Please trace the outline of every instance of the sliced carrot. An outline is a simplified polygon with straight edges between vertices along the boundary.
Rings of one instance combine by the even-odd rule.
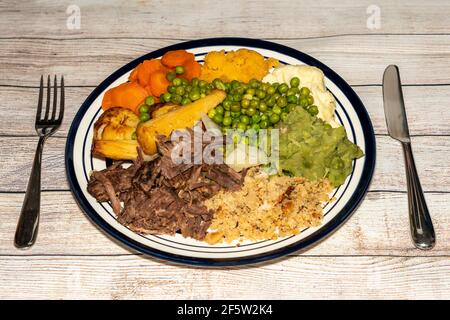
[[[136,82],[128,82],[120,85],[116,87],[112,88],[105,93],[102,103],[102,108],[106,110],[112,107],[121,107],[128,108],[138,114],[138,108],[140,105],[148,95],[147,91]]]
[[[176,66],[180,66],[184,65],[187,61],[196,59],[195,58],[195,56],[191,53],[189,53],[185,50],[176,50],[172,51],[168,51],[162,56],[161,63],[170,68],[175,68]]]
[[[138,67],[136,67],[131,73],[128,79],[130,81],[136,81],[137,79],[138,71]]]
[[[151,91],[153,95],[158,97],[162,94],[166,92],[169,85],[170,84],[166,77],[166,72],[162,71],[159,71],[152,74],[151,73],[150,80],[150,85]]]
[[[182,77],[188,79],[186,80],[191,80],[195,77],[199,77],[201,72],[201,66],[198,62],[194,60],[189,60],[191,61],[187,61],[183,66],[185,69],[184,74],[183,72]]]

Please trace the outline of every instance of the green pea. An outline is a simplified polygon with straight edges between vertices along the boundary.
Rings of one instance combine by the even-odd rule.
[[[149,107],[148,109],[148,105],[144,104],[142,104],[139,108],[139,112],[142,113],[148,113]]]
[[[250,87],[255,89],[259,87],[259,81],[255,79],[251,79],[249,83],[249,85]]]
[[[221,124],[222,123],[224,118],[223,119],[223,115],[219,114],[216,113],[212,119],[214,119],[212,120],[218,124]]]
[[[314,99],[312,95],[310,95],[307,97],[308,105],[312,105],[314,103]]]
[[[224,117],[231,117],[231,112],[229,111],[225,111],[224,113]]]
[[[309,88],[305,87],[302,87],[300,90],[300,94],[302,97],[306,97],[309,96],[310,92]]]
[[[259,114],[255,114],[253,115],[252,116],[252,123],[257,123],[261,121],[261,118]]]
[[[261,129],[266,129],[269,125],[269,124],[267,120],[264,120],[260,121],[259,125]]]
[[[276,91],[276,89],[272,86],[270,86],[266,91],[268,95],[273,95]]]
[[[233,80],[231,83],[231,89],[235,89],[239,87],[240,86],[240,82],[236,80]]]
[[[270,117],[270,121],[272,124],[276,124],[278,121],[279,123],[280,117],[279,115],[274,113],[274,115],[273,113]]]
[[[237,118],[232,118],[232,125],[237,125],[239,123],[239,119]]]
[[[140,116],[140,121],[144,122],[150,119],[150,115],[147,113],[141,113]]]
[[[224,126],[228,126],[232,124],[232,118],[230,117],[224,117],[222,123]]]
[[[171,71],[172,72],[168,72],[166,75],[166,79],[171,82],[176,78],[176,74],[175,73]]]
[[[268,83],[262,83],[260,87],[261,89],[262,90],[266,92],[267,92],[267,91],[270,86],[270,84]]]
[[[258,89],[256,92],[257,97],[261,99],[265,98],[266,94],[266,92],[262,90]]]
[[[204,98],[206,95],[207,94],[202,92],[200,95],[200,98]]]
[[[252,116],[256,113],[256,109],[252,107],[251,107],[247,109],[246,113],[248,116]]]
[[[171,102],[176,104],[180,104],[182,99],[181,95],[175,94],[171,96],[170,100]]]
[[[213,80],[213,84],[215,88],[221,90],[225,90],[225,86],[223,82],[219,79],[217,78]]]
[[[195,77],[195,79],[194,77],[191,81],[191,85],[194,87],[197,87],[199,83],[199,79]]]
[[[300,83],[300,79],[297,77],[293,77],[290,81],[291,88],[292,87],[298,87]]]
[[[182,87],[183,86],[185,86],[189,85],[189,81],[188,80],[184,78],[180,78],[181,82]]]
[[[185,68],[182,66],[176,66],[175,69],[175,73],[179,75],[183,74],[185,72]]]
[[[303,106],[301,107],[306,108],[308,105],[308,99],[305,97],[301,97],[299,102],[300,106]]]
[[[192,102],[188,97],[186,97],[181,100],[181,104],[184,105],[188,104]]]
[[[271,85],[271,88],[272,86],[275,90],[276,91],[280,84],[277,82],[273,83]]]
[[[259,102],[256,100],[252,100],[250,103],[250,107],[255,108],[255,109],[259,106]]]
[[[238,103],[233,103],[231,106],[231,111],[235,112],[239,112],[241,109],[241,105]]]
[[[287,92],[289,88],[287,84],[284,83],[282,84],[278,87],[278,92],[281,94],[283,94]]]
[[[248,108],[250,105],[251,101],[248,99],[243,99],[241,102],[242,109],[243,108]]]
[[[244,109],[244,108],[240,110],[241,114],[246,115],[247,114],[247,110],[249,109]]]
[[[250,122],[250,118],[249,117],[245,115],[241,115],[240,118],[240,122],[246,124],[248,124]]]
[[[286,93],[287,96],[291,95],[295,95],[299,93],[301,91],[297,88],[290,88]]]
[[[258,109],[262,112],[266,111],[268,107],[267,108],[267,104],[263,101],[261,101],[258,106]]]
[[[225,89],[225,90],[227,93],[230,92],[231,87],[230,83],[224,83]]]
[[[196,88],[194,88],[194,90],[193,88],[189,94],[189,98],[193,101],[200,99],[200,93],[198,89]]]
[[[173,85],[169,85],[168,88],[168,92],[171,93],[175,93],[176,88],[177,87]]]
[[[264,114],[260,116],[260,121],[268,121],[269,118],[268,117],[266,114]]]
[[[255,95],[256,91],[256,90],[252,88],[248,88],[246,91],[246,94],[253,95],[251,96]]]
[[[220,105],[215,108],[216,112],[216,114],[220,114],[223,115],[224,113],[224,108]]]
[[[222,103],[223,108],[226,110],[231,110],[231,108],[232,102],[229,100],[224,100]]]
[[[284,112],[282,112],[280,116],[281,121],[285,121],[287,119],[288,115],[288,113]]]
[[[256,131],[257,131],[261,128],[260,127],[257,123],[253,123],[251,126],[251,130],[252,129]]]
[[[276,100],[277,100],[282,96],[278,93],[276,93],[271,97],[274,98]]]
[[[296,95],[288,95],[286,99],[287,101],[287,103],[295,104],[297,103],[297,99]]]
[[[281,108],[285,107],[287,104],[287,99],[284,97],[280,97],[277,101],[277,106],[279,106]]]
[[[233,97],[233,101],[237,102],[241,101],[243,97],[242,96],[241,94],[235,94]]]
[[[309,106],[307,110],[312,116],[316,116],[318,113],[318,107],[316,105],[313,105]]]
[[[175,86],[180,86],[182,84],[182,80],[180,78],[176,78],[172,80],[172,84]]]
[[[240,122],[237,124],[237,129],[244,131],[246,130],[247,126],[247,124]]]
[[[281,109],[279,106],[275,106],[272,108],[272,112],[275,114],[279,114],[277,115],[281,114],[282,110]]]
[[[267,106],[271,107],[275,105],[276,104],[276,100],[274,96],[273,96],[268,100],[266,102]]]
[[[185,88],[185,92],[189,93],[190,91],[191,93],[192,87],[191,85],[187,85]]]
[[[176,94],[181,96],[184,95],[185,91],[185,88],[181,86],[180,86],[176,88],[175,93]]]
[[[163,99],[160,100],[163,100],[165,102],[170,102],[172,94],[167,92],[166,94],[165,92],[162,96]]]
[[[202,88],[206,87],[208,83],[204,80],[200,80],[198,85],[201,89]]]

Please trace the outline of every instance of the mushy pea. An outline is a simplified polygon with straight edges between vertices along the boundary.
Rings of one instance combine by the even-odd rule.
[[[280,158],[279,166],[283,172],[294,176],[301,176],[313,181],[317,181],[323,178],[327,178],[335,188],[343,183],[352,170],[352,161],[363,156],[363,152],[359,147],[348,140],[345,130],[343,126],[333,128],[322,120],[311,115],[301,107],[299,107],[289,113],[287,119],[279,124],[280,134],[279,154]]]

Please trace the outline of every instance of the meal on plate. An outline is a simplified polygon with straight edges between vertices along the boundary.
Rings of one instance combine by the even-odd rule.
[[[311,226],[318,226],[322,223],[324,203],[334,200],[330,198],[331,191],[343,184],[352,171],[354,160],[363,156],[362,150],[348,139],[345,128],[335,121],[335,98],[326,88],[323,71],[315,67],[304,65],[283,65],[275,59],[264,57],[254,50],[241,49],[234,51],[208,52],[202,64],[197,62],[194,55],[184,50],[169,51],[159,59],[145,60],[132,71],[127,82],[105,91],[102,102],[103,112],[94,125],[92,151],[93,155],[114,160],[113,164],[104,170],[91,172],[88,192],[99,202],[109,202],[120,223],[140,234],[181,234],[210,244],[265,240],[294,235]]]

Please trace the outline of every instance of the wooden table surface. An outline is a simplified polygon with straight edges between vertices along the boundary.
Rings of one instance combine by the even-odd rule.
[[[0,205],[2,218],[0,224],[0,298],[95,298],[163,298],[248,298],[252,299],[313,298],[364,298],[437,299],[450,298],[450,59],[450,1],[440,1],[312,1],[279,0],[275,1],[165,1],[86,1],[25,1],[1,0],[0,6]],[[266,265],[235,268],[205,269],[167,264],[129,250],[111,239],[91,223],[75,202],[65,177],[64,150],[68,129],[75,113],[94,87],[120,66],[149,51],[184,40],[219,36],[240,36],[266,39],[293,47],[317,58],[339,73],[354,89],[363,101],[373,121],[377,143],[377,159],[375,176],[365,200],[348,222],[331,237],[308,251]],[[431,252],[415,250],[410,240],[404,168],[400,145],[387,136],[382,104],[381,83],[383,70],[390,63],[400,67],[416,162],[437,234],[437,245]],[[62,128],[46,143],[43,156],[42,193],[40,232],[36,244],[30,250],[17,250],[13,244],[14,231],[20,211],[37,141],[33,126],[40,74],[64,74],[66,82],[66,113]],[[78,8],[80,13],[79,30],[73,19]]]

